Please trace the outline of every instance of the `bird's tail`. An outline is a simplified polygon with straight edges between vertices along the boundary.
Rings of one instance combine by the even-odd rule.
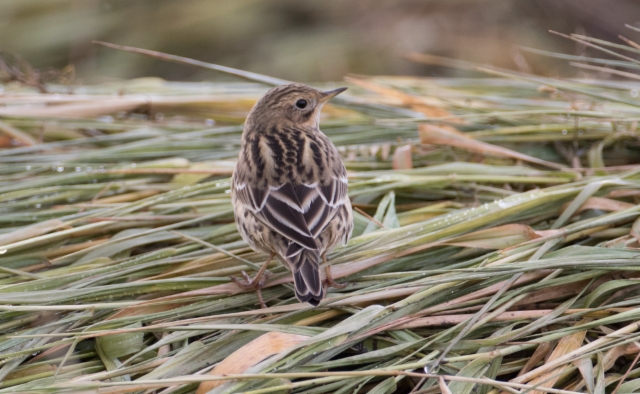
[[[286,259],[292,269],[294,281],[296,298],[301,302],[307,302],[314,306],[318,306],[324,295],[324,290],[319,271],[320,261],[320,255],[318,251],[307,249],[295,243],[291,243],[288,247],[286,254]]]

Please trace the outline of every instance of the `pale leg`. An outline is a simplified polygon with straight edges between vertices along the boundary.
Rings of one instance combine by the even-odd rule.
[[[322,256],[324,264],[325,264],[325,277],[326,275],[325,281],[327,285],[328,286],[333,287],[338,289],[342,289],[346,287],[348,283],[340,284],[334,281],[331,274],[331,266],[327,264],[326,254],[323,254]]]

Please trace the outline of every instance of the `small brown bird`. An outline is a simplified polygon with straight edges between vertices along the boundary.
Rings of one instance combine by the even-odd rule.
[[[345,166],[336,148],[319,128],[320,111],[327,101],[347,89],[343,88],[323,92],[302,84],[290,84],[276,87],[267,92],[253,107],[245,123],[238,160],[232,179],[231,194],[237,227],[242,237],[255,250],[265,252],[270,256],[253,279],[243,272],[246,283],[233,278],[237,284],[257,290],[261,305],[265,306],[260,291],[265,282],[261,275],[275,255],[288,266],[293,273],[296,297],[301,301],[317,306],[324,297],[324,286],[319,273],[321,259],[326,263],[326,255],[335,245],[347,243],[353,228],[352,208],[347,193],[347,179]],[[330,267],[326,265],[326,281],[329,286],[340,287],[331,278]]]

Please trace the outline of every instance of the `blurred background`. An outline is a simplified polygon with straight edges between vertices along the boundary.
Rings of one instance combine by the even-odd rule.
[[[437,76],[451,76],[462,71],[417,64],[401,58],[405,52],[421,52],[547,75],[579,75],[564,60],[553,60],[521,51],[518,46],[532,47],[555,52],[582,54],[586,49],[569,40],[550,34],[548,30],[570,33],[582,33],[606,40],[618,41],[617,35],[624,34],[637,41],[638,34],[624,28],[624,24],[640,27],[640,0],[518,0],[497,2],[490,0],[406,0],[402,1],[336,0],[311,1],[289,0],[267,1],[245,0],[1,0],[0,5],[0,48],[20,55],[37,69],[58,68],[74,65],[77,78],[86,84],[122,78],[156,76],[171,80],[218,80],[226,77],[210,72],[95,46],[90,41],[98,40],[156,50],[296,81],[318,82],[341,79],[346,74],[391,74]]]

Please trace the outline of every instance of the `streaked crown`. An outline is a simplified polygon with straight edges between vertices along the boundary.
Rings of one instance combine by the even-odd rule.
[[[255,105],[248,116],[246,126],[251,127],[265,128],[272,124],[285,123],[290,123],[317,128],[319,123],[319,116],[321,108],[328,100],[347,89],[343,88],[327,91],[321,91],[306,85],[298,83],[278,86],[268,91]]]

